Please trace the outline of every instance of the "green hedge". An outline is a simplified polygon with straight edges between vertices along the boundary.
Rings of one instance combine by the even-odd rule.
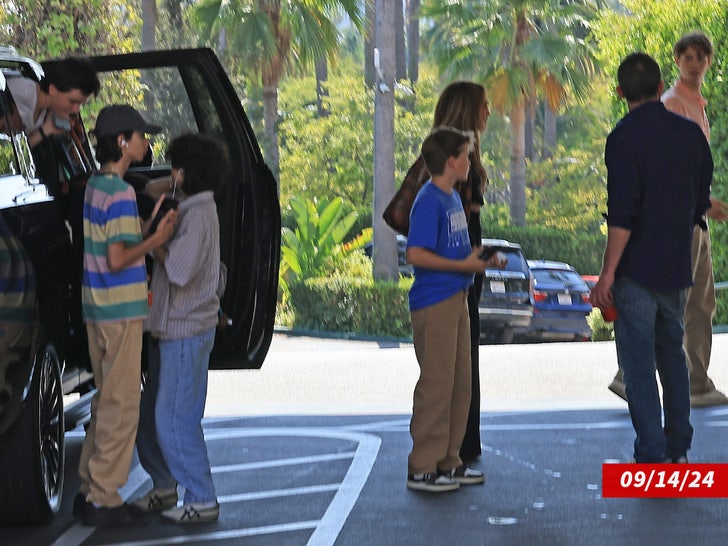
[[[413,279],[403,279],[398,282],[383,282],[353,278],[338,278],[316,278],[290,284],[289,304],[293,311],[292,327],[302,329],[328,331],[405,339],[411,339],[411,324],[408,306],[408,292]]]
[[[491,226],[486,225],[483,229],[484,237],[503,239],[520,244],[527,259],[542,259],[566,262],[574,267],[580,274],[589,275],[597,275],[601,269],[602,258],[606,240],[605,235],[585,233],[577,234],[560,230],[540,227],[521,227],[497,225]]]

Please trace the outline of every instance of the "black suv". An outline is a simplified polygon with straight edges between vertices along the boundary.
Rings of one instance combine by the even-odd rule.
[[[510,343],[514,337],[514,330],[529,327],[533,314],[533,305],[531,275],[527,261],[519,244],[500,239],[482,239],[483,248],[494,247],[505,254],[507,261],[506,269],[486,269],[479,306],[481,341],[488,343]]]
[[[280,250],[280,211],[276,181],[262,159],[260,149],[240,101],[214,53],[208,49],[151,52],[93,58],[102,82],[102,94],[85,106],[70,135],[43,140],[31,152],[5,79],[20,75],[38,80],[43,73],[40,65],[8,48],[0,48],[0,287],[0,523],[29,524],[46,521],[59,509],[63,486],[64,432],[89,418],[89,404],[94,391],[80,302],[83,248],[82,207],[85,180],[96,167],[84,126],[94,127],[96,113],[120,94],[165,130],[156,138],[148,161],[130,168],[126,178],[138,190],[140,211],[144,216],[144,186],[148,180],[168,175],[171,167],[164,162],[164,147],[171,138],[185,132],[202,132],[216,136],[228,144],[232,165],[224,196],[219,202],[221,258],[228,268],[227,288],[220,305],[230,319],[226,328],[218,330],[210,368],[260,368],[265,357],[273,334]]]

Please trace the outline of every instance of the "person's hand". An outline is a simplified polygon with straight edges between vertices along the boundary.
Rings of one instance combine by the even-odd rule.
[[[159,236],[160,238],[159,244],[166,242],[174,233],[178,217],[178,211],[175,209],[169,209],[161,219],[153,236]]]
[[[711,207],[707,210],[706,214],[708,218],[715,221],[722,222],[728,220],[728,204],[716,198],[711,197]]]
[[[486,268],[504,269],[508,263],[508,259],[504,253],[499,251],[495,253],[489,258],[485,262]]]
[[[175,209],[169,209],[166,213],[160,220],[156,230],[150,237],[157,237],[157,244],[161,244],[170,238],[174,231],[178,216],[178,211]],[[142,230],[144,238],[148,236],[150,227],[160,208],[165,199],[165,195],[161,195],[156,202],[149,219],[142,223]]]
[[[475,269],[469,269],[469,271],[476,273],[482,273],[487,268],[491,268],[504,269],[507,263],[507,257],[501,252],[496,252],[486,260],[481,259],[480,256],[483,250],[483,246],[474,247],[470,255],[466,260],[467,263]]]
[[[613,277],[602,274],[597,283],[593,288],[590,294],[590,298],[589,299],[592,306],[601,309],[607,309],[614,306],[614,302],[612,293]]]
[[[55,114],[49,111],[44,120],[42,127],[44,133],[47,136],[62,134],[69,132],[63,128],[59,128],[54,121]],[[72,122],[68,119],[69,124]]]

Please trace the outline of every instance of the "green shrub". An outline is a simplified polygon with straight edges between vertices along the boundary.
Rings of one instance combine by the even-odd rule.
[[[487,218],[483,228],[484,237],[491,238],[505,239],[520,244],[527,259],[542,259],[566,262],[571,265],[581,274],[596,274],[600,272],[606,238],[603,234],[577,233],[551,228],[537,227],[519,227],[497,223],[487,223]]]
[[[587,317],[587,321],[592,331],[592,341],[606,341],[614,339],[613,323],[609,323],[605,322],[599,309],[595,308],[591,312]]]
[[[411,339],[411,325],[408,307],[408,293],[412,280],[403,278],[398,282],[387,282],[340,276],[338,277],[314,278],[290,283],[290,298],[288,303],[293,311],[292,327],[310,330],[327,331],[384,337]]]

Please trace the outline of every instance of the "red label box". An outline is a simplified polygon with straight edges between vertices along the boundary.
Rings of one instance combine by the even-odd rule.
[[[678,498],[709,498],[728,497],[728,464],[691,464],[616,464],[604,463],[602,467],[602,497],[607,498],[611,497]]]

